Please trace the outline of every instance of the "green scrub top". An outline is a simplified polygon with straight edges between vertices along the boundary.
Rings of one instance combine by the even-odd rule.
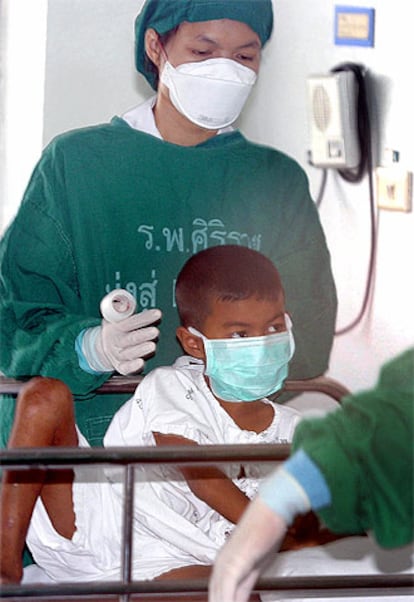
[[[306,175],[296,162],[277,150],[251,143],[238,131],[222,134],[194,147],[177,146],[131,128],[117,116],[110,123],[65,133],[53,140],[45,150],[33,173],[17,216],[3,238],[0,248],[0,323],[1,333],[0,370],[10,378],[37,375],[53,376],[67,383],[75,397],[78,425],[91,443],[100,445],[108,422],[126,396],[112,395],[96,396],[94,391],[110,374],[88,374],[80,368],[75,350],[75,340],[81,330],[100,323],[99,305],[102,297],[112,289],[123,287],[136,296],[139,310],[156,307],[163,311],[157,355],[147,362],[147,371],[158,365],[168,365],[182,352],[174,336],[178,322],[174,298],[175,277],[189,256],[206,247],[228,243],[245,245],[262,252],[273,260],[280,272],[286,292],[287,309],[291,312],[297,349],[290,370],[290,378],[309,378],[327,371],[336,315],[336,296],[326,241],[314,203],[310,197]],[[0,430],[5,444],[14,404],[3,399]]]

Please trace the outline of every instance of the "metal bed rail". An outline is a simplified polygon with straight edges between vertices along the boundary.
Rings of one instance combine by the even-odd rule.
[[[349,394],[349,390],[335,379],[324,376],[319,376],[311,379],[295,380],[286,379],[282,392],[295,392],[299,393],[308,392],[316,392],[330,396],[333,399],[340,402],[343,397]],[[115,375],[110,378],[100,387],[95,391],[98,393],[108,394],[113,393],[133,393],[135,389],[143,377],[139,375],[131,376],[125,376]],[[17,395],[25,381],[6,377],[0,374],[0,394],[4,394]]]
[[[132,554],[132,529],[134,494],[134,466],[141,465],[168,464],[178,466],[212,463],[221,465],[236,461],[246,463],[275,463],[288,458],[290,446],[285,444],[267,444],[263,445],[226,445],[198,446],[191,449],[179,446],[120,448],[37,448],[6,450],[0,451],[0,466],[17,470],[27,470],[33,468],[60,468],[94,464],[119,465],[124,467],[123,543],[121,565],[121,577],[119,581],[96,583],[26,584],[3,585],[0,590],[0,597],[15,600],[74,600],[106,600],[125,602],[132,600],[168,600],[172,602],[177,599],[205,600],[208,583],[206,579],[180,579],[156,581],[134,581],[131,572]],[[347,595],[351,598],[360,597],[362,589],[364,597],[406,595],[413,595],[413,575],[402,574],[388,575],[379,574],[375,575],[352,575],[261,578],[255,586],[255,592],[276,591],[283,592],[284,599],[300,596],[310,597]],[[287,380],[283,390],[295,392],[315,392],[327,395],[338,402],[350,392],[340,383],[328,377],[321,376],[313,379],[301,380]],[[142,378],[138,376],[129,377],[113,376],[96,391],[100,393],[132,393]],[[24,381],[8,378],[0,375],[0,394],[17,395]]]
[[[179,594],[181,599],[202,600],[198,596],[206,593],[208,584],[206,579],[147,581],[134,581],[131,572],[132,552],[132,531],[134,492],[134,466],[141,465],[168,464],[177,466],[211,464],[225,464],[236,460],[245,463],[273,463],[284,460],[289,454],[290,446],[285,444],[265,444],[261,445],[216,445],[191,448],[179,446],[119,448],[63,448],[55,449],[33,448],[7,450],[0,452],[0,463],[3,468],[16,470],[55,468],[89,464],[116,464],[124,467],[124,525],[120,580],[112,582],[2,585],[1,598],[44,600],[118,600],[124,602],[135,600],[159,600],[164,599],[173,602]],[[281,591],[285,599],[305,594],[309,598],[342,594],[351,597],[361,596],[361,590],[365,599],[374,596],[414,595],[413,575],[407,574],[383,575],[373,575],[281,577],[259,579],[254,592]]]

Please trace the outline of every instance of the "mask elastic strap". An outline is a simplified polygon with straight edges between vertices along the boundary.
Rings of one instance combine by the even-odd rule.
[[[289,336],[291,353],[291,357],[293,356],[295,349],[295,342],[292,330],[293,326],[292,321],[290,316],[286,311],[284,315],[285,316],[285,320],[288,334]]]
[[[196,329],[190,326],[187,329],[190,333],[201,338],[204,341],[208,340],[207,337],[200,332]]]
[[[165,49],[163,45],[159,42],[160,44],[161,52],[163,59],[164,57],[165,62],[169,63],[169,59]]]

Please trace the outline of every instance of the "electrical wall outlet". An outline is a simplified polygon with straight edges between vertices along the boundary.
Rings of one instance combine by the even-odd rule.
[[[377,192],[377,204],[380,209],[399,211],[406,212],[410,212],[412,208],[412,173],[398,167],[391,166],[389,167],[378,167],[376,170]]]

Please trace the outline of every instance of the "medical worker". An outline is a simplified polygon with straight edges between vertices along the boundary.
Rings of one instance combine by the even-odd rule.
[[[411,543],[414,537],[414,466],[413,430],[414,424],[414,347],[384,365],[376,388],[347,397],[339,409],[323,418],[303,420],[295,430],[293,441],[293,454],[288,461],[262,484],[258,495],[250,505],[234,532],[217,557],[210,585],[209,602],[243,602],[247,600],[267,556],[280,546],[287,528],[295,516],[313,509],[318,513],[328,528],[337,533],[360,534],[371,532],[377,543],[384,548],[396,548]]]
[[[174,278],[189,256],[204,248],[228,243],[244,245],[262,252],[278,265],[286,290],[287,301],[295,326],[297,348],[289,377],[306,379],[327,371],[336,314],[336,295],[325,238],[308,186],[306,175],[296,162],[279,151],[249,142],[234,125],[258,76],[262,52],[273,30],[272,0],[147,0],[136,20],[136,67],[155,90],[149,101],[106,124],[68,132],[55,138],[47,147],[33,173],[17,215],[1,242],[0,259],[1,337],[0,370],[10,377],[42,375],[64,380],[75,396],[76,420],[91,445],[101,444],[107,424],[126,396],[94,393],[115,371],[124,374],[140,371],[147,356],[147,369],[171,362],[180,352],[175,336]],[[123,287],[136,296],[139,313],[116,325],[102,320],[99,310],[100,300],[111,289]],[[13,399],[2,399],[1,430],[5,445],[14,409]]]

